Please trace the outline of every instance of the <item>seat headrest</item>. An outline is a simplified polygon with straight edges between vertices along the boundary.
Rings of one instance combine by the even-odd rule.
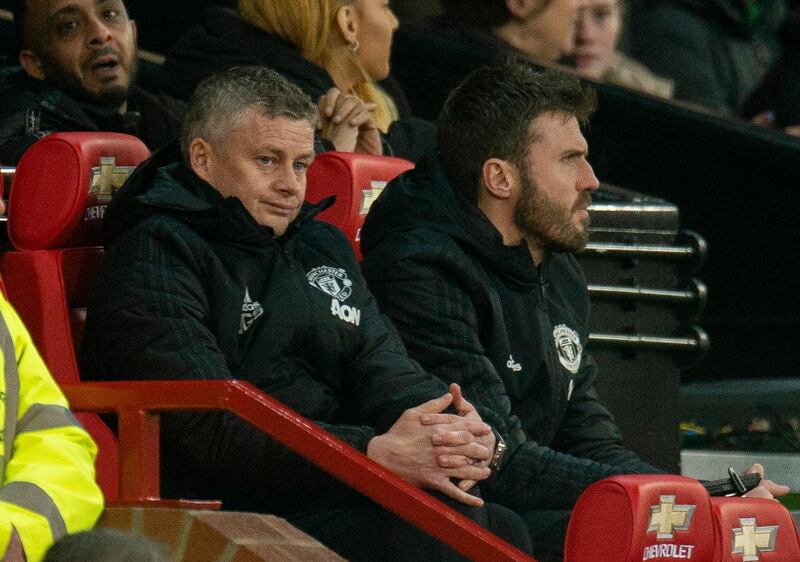
[[[596,562],[638,562],[644,560],[674,559],[713,560],[715,535],[710,499],[704,487],[697,480],[675,475],[626,475],[607,478],[588,487],[580,497],[572,513],[565,543],[565,562],[575,562],[589,560]]]
[[[67,247],[100,245],[102,219],[113,192],[121,186],[136,166],[149,156],[149,151],[142,141],[135,137],[117,133],[95,132],[55,133],[40,139],[24,153],[17,166],[9,199],[8,222],[9,239],[18,250],[54,249]]]
[[[402,173],[415,167],[412,162],[400,158],[337,152],[326,152],[317,156],[308,171],[306,197],[309,202],[316,203],[328,196],[335,195],[337,200],[334,205],[320,214],[319,219],[332,224],[343,230],[353,245],[356,255],[360,258],[360,231],[366,216],[372,204],[389,182]]]
[[[796,527],[791,514],[785,507],[776,501],[758,498],[726,497],[714,497],[712,501],[712,507],[718,527],[718,554],[715,560],[722,562],[732,562],[754,560],[765,562],[784,562],[800,560],[800,544]]]

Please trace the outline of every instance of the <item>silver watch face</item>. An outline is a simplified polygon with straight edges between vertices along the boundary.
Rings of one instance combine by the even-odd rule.
[[[497,440],[494,453],[490,461],[489,466],[490,470],[497,470],[499,467],[507,447],[504,441],[501,436],[498,434],[496,434]]]

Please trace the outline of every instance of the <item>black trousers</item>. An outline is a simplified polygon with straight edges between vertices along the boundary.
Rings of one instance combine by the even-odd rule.
[[[286,516],[287,520],[350,561],[404,562],[409,560],[453,562],[468,560],[442,543],[368,499],[358,503],[340,507],[328,508]],[[526,553],[531,554],[531,543],[526,524],[517,514],[499,505],[487,503],[483,508],[470,507],[434,492],[430,493],[437,498]]]
[[[533,552],[538,562],[559,562],[563,561],[564,545],[569,518],[571,514],[571,510],[536,510],[519,513],[527,526],[533,546]]]

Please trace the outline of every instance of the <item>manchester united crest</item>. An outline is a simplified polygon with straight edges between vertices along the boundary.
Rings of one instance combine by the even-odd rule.
[[[344,269],[327,266],[323,266],[312,269],[307,274],[308,283],[339,301],[344,301],[349,297],[352,292],[352,281],[348,279],[347,273]]]
[[[554,340],[560,363],[573,374],[577,374],[580,366],[582,355],[582,347],[579,336],[574,330],[563,324],[555,327],[553,333]]]

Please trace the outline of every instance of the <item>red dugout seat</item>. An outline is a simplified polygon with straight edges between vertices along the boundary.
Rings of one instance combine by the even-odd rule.
[[[800,562],[800,543],[794,520],[786,508],[776,501],[755,498],[727,497],[711,498],[712,509],[716,526],[717,542],[716,562]]]
[[[704,487],[697,480],[675,475],[625,475],[605,479],[590,486],[579,498],[569,523],[565,545],[565,562],[638,562],[650,560],[690,560],[709,562],[715,558],[715,530],[710,499]]]
[[[709,497],[704,487],[696,480],[680,476],[624,475],[605,479],[589,487],[578,500],[569,524],[565,546],[565,562],[620,562],[696,560],[702,562],[800,562],[800,541],[792,515],[777,501],[754,498],[730,497]]]
[[[59,384],[79,382],[79,373],[75,350],[79,347],[83,331],[86,304],[102,259],[100,229],[104,212],[114,189],[119,188],[135,166],[148,157],[149,151],[141,141],[131,136],[111,133],[59,133],[42,138],[25,153],[18,164],[10,197],[8,213],[8,235],[15,249],[1,256],[0,267],[7,294],[27,326],[44,360]],[[82,413],[77,416],[98,443],[100,451],[97,462],[98,481],[108,501],[116,500],[118,496],[119,456],[115,437],[95,413]]]
[[[415,167],[412,162],[399,158],[356,154],[339,152],[327,152],[317,156],[308,172],[306,199],[314,204],[331,195],[337,196],[334,205],[319,215],[320,219],[340,227],[351,241],[358,259],[362,258],[360,250],[360,231],[366,216],[372,204],[385,187],[387,183],[402,173]]]

